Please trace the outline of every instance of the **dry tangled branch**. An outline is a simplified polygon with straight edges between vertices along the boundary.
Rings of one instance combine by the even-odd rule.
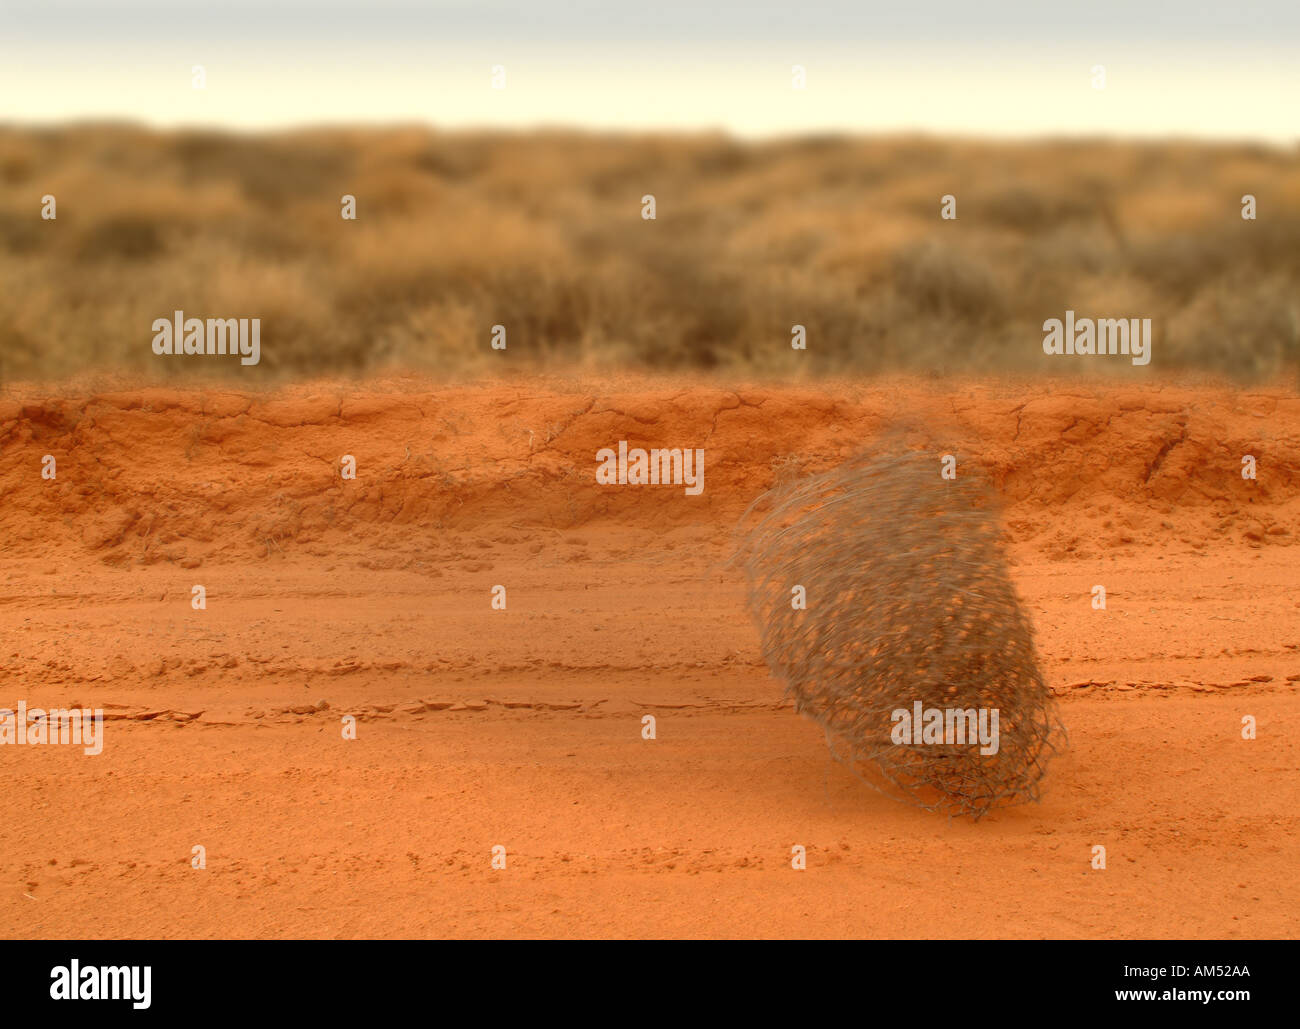
[[[798,711],[823,726],[833,753],[874,788],[924,808],[980,817],[991,808],[1037,800],[1046,763],[1065,736],[1038,666],[1031,628],[1006,570],[992,489],[969,471],[945,481],[935,458],[905,451],[899,443],[891,456],[861,456],[832,471],[779,485],[755,501],[740,523],[738,555],[748,579],[748,598],[769,667],[785,683]],[[918,710],[969,713],[945,716],[940,735],[911,735],[909,722]],[[982,744],[970,715],[996,729],[997,752]],[[797,603],[799,585],[806,591],[806,610]]]

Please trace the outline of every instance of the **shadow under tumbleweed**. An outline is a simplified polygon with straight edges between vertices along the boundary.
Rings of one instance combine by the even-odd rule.
[[[900,437],[874,455],[861,455],[830,471],[781,483],[755,501],[739,522],[736,556],[747,576],[749,605],[759,630],[765,659],[795,702],[796,710],[823,726],[833,755],[875,789],[923,808],[980,817],[992,808],[1038,800],[1047,762],[1064,742],[1065,733],[1038,665],[1030,624],[1010,579],[1001,545],[996,498],[984,479],[969,471],[945,479],[938,458],[905,450]]]

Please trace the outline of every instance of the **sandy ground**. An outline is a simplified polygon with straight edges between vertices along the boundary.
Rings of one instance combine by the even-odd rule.
[[[103,754],[62,746],[1,746],[0,933],[7,937],[705,936],[1000,937],[1295,937],[1297,928],[1300,731],[1300,400],[1283,392],[1196,388],[883,384],[730,391],[690,382],[557,380],[524,385],[310,384],[270,392],[9,389],[0,402],[0,707],[86,705],[107,712]],[[833,465],[902,417],[920,440],[991,476],[1004,496],[1012,572],[1030,613],[1071,747],[1051,764],[1042,804],[996,812],[978,823],[925,814],[871,792],[829,758],[820,730],[793,713],[762,661],[727,545],[737,516],[792,456],[811,471]],[[604,487],[594,483],[595,450],[618,443],[706,447],[705,494],[691,498],[679,487]],[[1258,481],[1241,479],[1241,455],[1257,457]],[[357,480],[340,479],[341,455],[357,457]],[[1107,586],[1108,610],[1091,610],[1093,585]],[[791,869],[791,846],[807,847],[807,870]],[[507,610],[492,611],[490,590],[506,585]],[[356,740],[342,739],[342,715],[358,717]],[[207,610],[191,609],[192,585],[206,587]],[[642,715],[657,717],[657,739],[642,739]],[[1258,739],[1241,739],[1242,716],[1257,719]],[[40,478],[43,455],[56,457],[57,479]],[[1093,846],[1107,847],[1107,869],[1090,867]],[[491,868],[492,846],[506,847],[506,869]],[[206,848],[206,869],[190,866],[194,846]]]

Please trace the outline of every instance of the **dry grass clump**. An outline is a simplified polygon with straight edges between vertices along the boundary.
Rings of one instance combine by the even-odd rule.
[[[1086,299],[1099,316],[1153,318],[1157,368],[1201,368],[1247,377],[1269,376],[1300,358],[1300,177],[1296,152],[1241,145],[951,142],[908,138],[820,138],[749,144],[718,136],[622,136],[556,132],[451,135],[418,128],[313,131],[248,136],[195,131],[161,133],[117,124],[0,130],[0,376],[55,377],[94,366],[168,376],[194,374],[184,362],[159,362],[149,350],[151,321],[178,308],[201,317],[262,317],[263,375],[503,367],[488,345],[492,324],[507,326],[511,366],[533,361],[724,369],[759,373],[1044,370],[1041,323]],[[1047,371],[1114,371],[1114,365],[1054,361]],[[1259,221],[1240,220],[1240,196],[1258,196]],[[939,220],[940,196],[957,196],[958,220]],[[790,351],[794,324],[807,326],[809,350]],[[358,221],[338,217],[343,194],[357,197]],[[40,220],[40,197],[58,199],[58,221]],[[641,220],[641,196],[657,197],[658,220]],[[204,373],[235,374],[238,366],[207,363]]]
[[[1065,736],[1039,668],[1030,625],[1005,567],[992,491],[975,475],[943,480],[937,460],[886,445],[876,457],[864,456],[817,476],[781,479],[743,518],[740,550],[765,658],[799,711],[823,726],[831,751],[872,787],[925,808],[980,817],[994,807],[1036,800],[1047,763]],[[952,734],[919,742],[897,712],[913,716],[918,706],[952,718]],[[987,739],[973,734],[982,717]]]

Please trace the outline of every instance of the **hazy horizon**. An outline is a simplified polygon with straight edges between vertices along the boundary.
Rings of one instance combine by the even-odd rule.
[[[1111,0],[1080,10],[1043,10],[1027,0],[1009,0],[975,12],[952,0],[931,0],[897,10],[832,3],[798,7],[769,1],[701,9],[676,0],[649,7],[581,1],[554,12],[515,1],[478,4],[389,0],[366,6],[289,0],[112,4],[75,0],[13,0],[0,11],[0,121],[23,125],[95,120],[129,121],[157,128],[210,127],[238,130],[413,123],[448,129],[535,129],[722,132],[744,139],[816,134],[915,133],[999,138],[1094,137],[1253,141],[1289,144],[1300,138],[1293,112],[1300,95],[1300,9],[1280,2],[1245,4],[1229,9],[1156,2],[1133,5]],[[794,65],[806,68],[806,89],[791,88]],[[1106,88],[1092,88],[1093,66],[1105,66]],[[191,88],[194,65],[205,68],[205,89]],[[505,68],[505,88],[492,88],[493,67]]]

